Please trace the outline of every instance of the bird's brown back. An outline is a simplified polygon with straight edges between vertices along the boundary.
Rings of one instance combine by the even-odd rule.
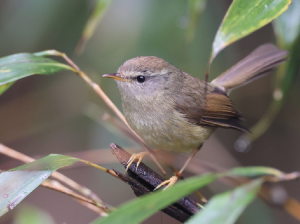
[[[175,98],[175,109],[179,112],[185,115],[185,116],[191,123],[202,126],[206,126],[214,128],[220,127],[237,129],[243,131],[248,131],[244,126],[240,124],[241,119],[241,115],[235,108],[232,102],[225,92],[221,89],[210,84],[207,84],[207,90],[205,96],[205,82],[202,81],[186,73],[185,74],[184,84],[179,96],[178,94]]]

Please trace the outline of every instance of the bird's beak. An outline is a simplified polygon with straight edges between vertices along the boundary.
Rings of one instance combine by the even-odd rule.
[[[120,73],[108,73],[110,74],[105,74],[101,77],[111,78],[119,81],[128,82],[129,80],[123,78],[118,74]]]

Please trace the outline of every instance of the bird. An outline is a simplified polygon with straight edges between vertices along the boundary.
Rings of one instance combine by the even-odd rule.
[[[257,48],[245,58],[213,80],[209,83],[201,80],[179,69],[170,63],[161,58],[154,56],[142,56],[133,58],[127,61],[119,67],[117,73],[111,73],[103,75],[103,77],[114,79],[117,83],[122,102],[123,113],[130,127],[149,145],[157,149],[185,153],[191,154],[178,174],[181,174],[195,154],[200,150],[204,143],[217,128],[225,128],[234,129],[245,132],[249,132],[249,130],[241,124],[242,119],[242,115],[235,107],[228,95],[230,91],[234,89],[272,72],[276,66],[286,61],[288,55],[288,51],[282,50],[270,43],[266,43]],[[170,179],[163,182],[155,189],[157,189],[165,185],[165,189],[174,185],[178,179],[178,175],[174,175]],[[138,160],[137,166],[148,152],[133,154],[128,163],[127,168],[131,165],[133,161]]]

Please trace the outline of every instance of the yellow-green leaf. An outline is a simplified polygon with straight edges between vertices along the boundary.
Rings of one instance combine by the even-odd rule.
[[[213,43],[213,47],[210,61],[212,61],[219,52],[224,48],[234,42],[262,27],[269,23],[283,13],[287,9],[289,4],[291,4],[291,0],[253,0],[249,1],[243,0],[234,0],[231,5],[226,14],[218,30]]]
[[[5,92],[8,88],[12,86],[13,83],[14,85],[14,82],[11,82],[4,84],[0,86],[0,95]]]

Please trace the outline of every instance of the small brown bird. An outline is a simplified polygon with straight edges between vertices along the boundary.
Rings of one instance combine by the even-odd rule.
[[[273,71],[275,67],[286,60],[288,52],[280,49],[271,44],[264,44],[256,49],[248,56],[224,73],[215,79],[210,83],[206,83],[177,68],[171,64],[160,58],[153,56],[136,57],[127,61],[119,68],[117,73],[103,75],[103,77],[112,78],[116,80],[121,95],[123,111],[126,119],[131,128],[148,144],[158,149],[180,152],[191,153],[190,157],[179,172],[181,174],[188,163],[214,131],[217,127],[236,129],[242,131],[249,131],[240,123],[241,115],[235,108],[227,93],[231,90],[254,80]],[[128,163],[128,167],[136,158],[140,162],[146,153],[134,154]],[[157,187],[168,184],[167,188],[171,186],[177,181],[178,177],[174,176]]]

